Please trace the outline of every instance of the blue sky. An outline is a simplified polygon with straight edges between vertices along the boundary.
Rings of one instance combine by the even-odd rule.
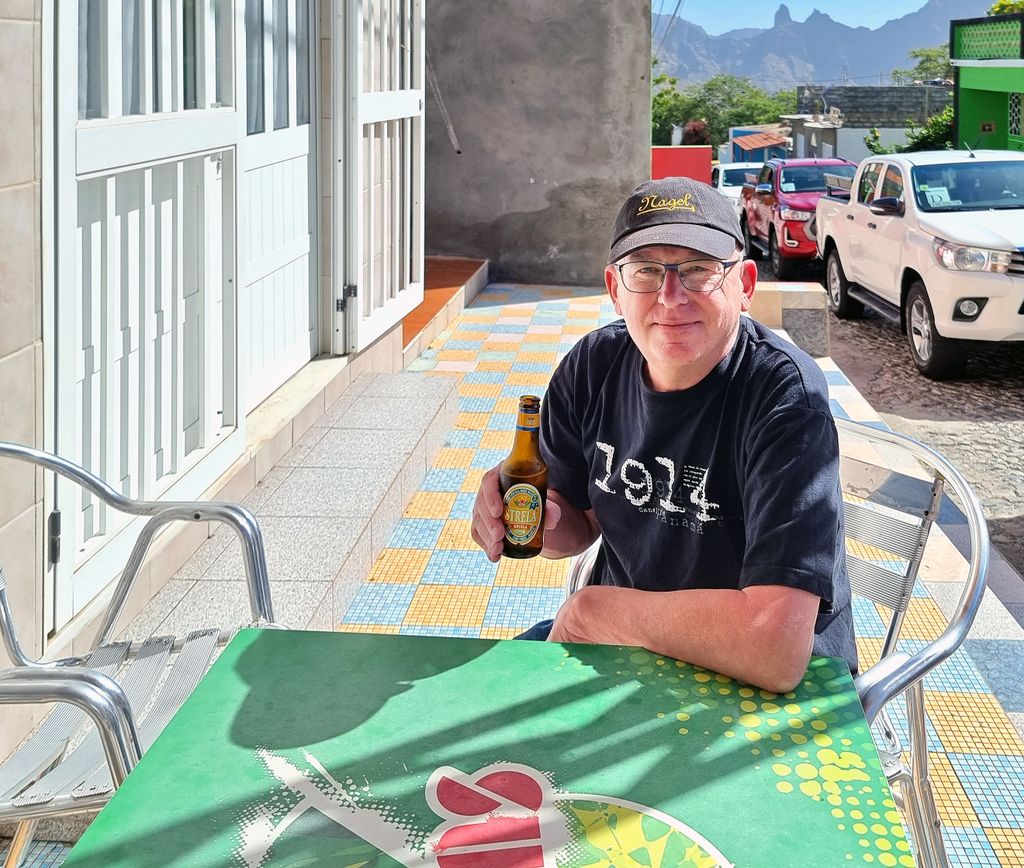
[[[680,17],[698,24],[713,35],[741,27],[770,27],[780,3],[775,0],[749,0],[745,2],[728,4],[718,0],[683,0],[679,13]],[[836,0],[788,0],[787,5],[794,20],[803,21],[816,8],[836,20],[851,26],[864,26],[874,29],[890,19],[900,17],[923,6],[926,0],[859,0],[855,3]],[[679,0],[652,0],[652,7],[655,13],[671,14]]]

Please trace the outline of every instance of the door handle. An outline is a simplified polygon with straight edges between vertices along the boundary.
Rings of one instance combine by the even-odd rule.
[[[846,217],[846,219],[852,221],[855,219],[853,214],[847,214]]]
[[[873,222],[868,222],[867,225],[868,228],[873,230],[877,228],[876,224]]]

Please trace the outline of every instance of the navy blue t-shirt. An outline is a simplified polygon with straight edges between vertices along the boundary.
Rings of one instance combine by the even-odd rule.
[[[620,320],[583,337],[555,371],[543,401],[541,449],[549,471],[549,486],[561,492],[577,509],[594,509],[603,540],[591,582],[653,591],[703,588],[739,589],[763,583],[803,589],[822,598],[815,629],[814,654],[844,657],[856,673],[857,659],[845,558],[842,502],[839,486],[839,447],[823,373],[810,357],[753,320],[741,316],[737,340],[731,352],[697,385],[682,391],[656,392],[646,383],[642,356]]]

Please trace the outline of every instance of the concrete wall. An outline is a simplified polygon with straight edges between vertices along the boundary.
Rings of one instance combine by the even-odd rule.
[[[629,190],[650,175],[650,0],[519,0],[507,3],[426,0],[427,53],[461,153],[454,149],[435,94],[428,88],[426,111],[426,252],[490,258],[492,279],[569,284],[600,283],[614,214]]]
[[[863,141],[868,132],[869,128],[851,128],[843,127],[836,130],[837,148],[836,156],[856,161],[860,161],[871,153]],[[878,128],[879,138],[883,146],[904,145],[907,140],[906,129]]]
[[[43,380],[41,318],[40,167],[41,163],[41,47],[40,4],[31,0],[11,0],[0,5],[0,163],[0,381],[0,439],[41,446]],[[43,526],[42,481],[29,466],[0,460],[0,565],[6,570],[8,594],[24,648],[35,657],[42,651]],[[0,757],[30,729],[34,715],[23,707],[0,706]],[[5,652],[0,648],[0,670],[10,665]]]
[[[910,120],[920,124],[952,103],[952,88],[933,86],[908,86],[892,87],[807,85],[798,88],[798,114],[827,113],[827,108],[838,107],[843,113],[844,127],[905,127]]]

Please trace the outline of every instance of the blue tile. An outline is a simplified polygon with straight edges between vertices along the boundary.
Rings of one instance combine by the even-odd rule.
[[[490,562],[482,551],[438,550],[432,553],[421,577],[421,584],[441,584],[487,586],[492,585],[498,569],[498,564]]]
[[[1000,862],[985,834],[983,829],[972,827],[960,827],[943,825],[941,830],[950,865],[965,868],[1000,868]]]
[[[887,705],[885,710],[904,748],[909,748],[910,744],[909,729],[906,714],[905,702],[901,696]],[[926,719],[926,736],[928,750],[932,752],[943,752],[945,748],[930,719]],[[887,744],[880,730],[880,724],[876,724],[872,729],[872,735],[879,750],[885,749]]]
[[[370,624],[393,625],[401,624],[418,585],[409,584],[367,583],[360,586],[342,621],[343,624]]]
[[[497,400],[496,398],[484,397],[460,397],[458,401],[458,409],[462,412],[484,412],[489,413],[494,410]]]
[[[966,644],[967,650],[974,663],[991,687],[1003,708],[1009,712],[1024,712],[1024,640],[975,640],[967,639]]]
[[[460,626],[403,625],[398,632],[402,635],[413,635],[458,638],[479,638],[480,633],[479,628]]]
[[[449,339],[444,342],[444,349],[449,350],[480,350],[483,342],[480,340],[457,340]]]
[[[420,358],[413,361],[406,369],[408,371],[425,371],[434,370],[437,365],[437,361],[423,358]]]
[[[487,428],[491,430],[512,430],[515,426],[517,418],[516,414],[501,414],[495,413],[491,415]]]
[[[830,398],[829,401],[830,407],[834,418],[850,420],[851,418],[838,402],[834,399]]]
[[[459,492],[461,488],[466,475],[466,469],[448,468],[432,468],[425,476],[419,490],[428,491]]]
[[[842,371],[833,371],[824,371],[827,384],[831,386],[842,386],[851,385],[850,381]]]
[[[401,518],[388,543],[389,548],[404,548],[431,549],[435,548],[441,532],[445,523],[444,519],[427,519]]]
[[[524,324],[495,323],[490,329],[493,334],[525,334],[528,330],[528,326]]]
[[[976,812],[982,825],[1019,829],[1024,828],[1024,757],[1012,755],[948,753],[947,756]]]
[[[472,461],[471,466],[474,469],[490,469],[504,460],[508,454],[506,450],[488,449],[478,449]]]
[[[477,448],[482,438],[483,431],[460,429],[456,428],[451,431],[446,438],[445,445],[452,448]]]
[[[961,650],[946,659],[944,663],[925,677],[925,689],[937,691],[960,691],[989,693],[990,688],[967,653]],[[901,639],[898,643],[898,649],[913,654],[922,649],[927,643],[922,640],[909,640]]]
[[[505,372],[497,371],[475,371],[468,372],[463,376],[463,381],[467,383],[482,384],[503,384],[507,375]]]
[[[552,364],[545,362],[515,362],[512,367],[512,371],[524,373],[550,373],[552,370]]]
[[[514,361],[516,354],[515,352],[493,351],[483,351],[477,354],[477,361]]]
[[[483,627],[505,627],[525,629],[542,620],[553,617],[564,601],[565,596],[563,588],[525,588],[500,586],[493,588],[483,623]]]
[[[854,596],[852,600],[852,611],[854,619],[854,628],[856,636],[880,638],[884,637],[886,630],[886,625],[872,602],[862,597]]]
[[[472,493],[459,493],[454,502],[450,513],[449,518],[455,520],[472,520],[476,494]]]

